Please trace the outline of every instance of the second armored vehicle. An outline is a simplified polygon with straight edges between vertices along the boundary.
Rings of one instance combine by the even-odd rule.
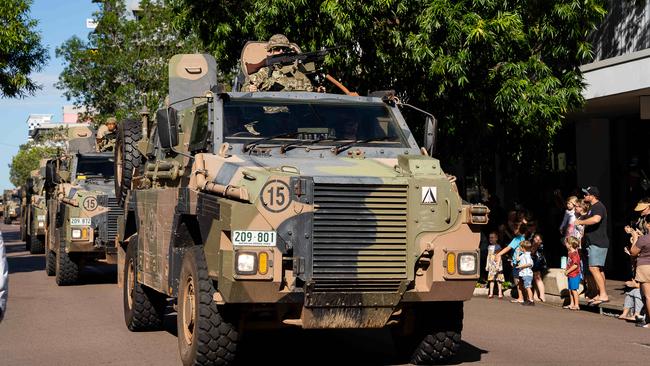
[[[57,284],[62,285],[69,285],[77,282],[81,266],[93,260],[102,259],[115,263],[115,248],[114,241],[116,230],[116,218],[119,213],[114,191],[113,152],[96,153],[91,130],[76,128],[70,131],[72,138],[69,142],[67,153],[48,163],[46,178],[56,184],[48,203],[48,235],[46,253],[46,271],[48,275],[55,275]]]

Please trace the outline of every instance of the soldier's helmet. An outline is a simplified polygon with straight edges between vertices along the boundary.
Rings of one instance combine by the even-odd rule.
[[[112,117],[108,117],[105,123],[105,124],[111,131],[116,128],[117,125],[116,118]]]
[[[282,34],[276,34],[272,36],[271,36],[267,44],[266,48],[267,52],[275,48],[291,48],[291,44],[286,36]]]

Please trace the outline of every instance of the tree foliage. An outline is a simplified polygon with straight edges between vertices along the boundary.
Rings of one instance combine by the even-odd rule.
[[[35,71],[39,71],[46,62],[48,58],[47,50],[41,45],[41,36],[35,29],[38,22],[28,16],[31,0],[0,0],[0,96],[5,97],[24,97],[32,94],[41,87],[29,76]]]
[[[441,122],[442,152],[474,162],[493,156],[484,152],[499,152],[531,166],[542,164],[554,135],[568,112],[581,106],[583,81],[578,67],[590,59],[592,50],[586,38],[606,13],[601,0],[372,0],[363,1],[342,0],[184,0],[183,17],[188,32],[196,32],[216,57],[222,70],[235,69],[242,45],[249,39],[266,39],[274,33],[283,33],[307,51],[326,46],[347,45],[348,50],[326,60],[326,69],[353,89],[362,92],[393,88],[412,103],[433,111]]]
[[[10,181],[14,186],[19,187],[26,183],[27,180],[30,176],[31,171],[39,168],[39,161],[44,158],[54,157],[57,154],[58,148],[53,146],[40,144],[32,142],[28,142],[28,143],[21,145],[17,154],[12,159],[10,166]]]
[[[176,15],[172,10],[172,1],[142,0],[135,17],[128,13],[123,0],[104,0],[95,16],[98,24],[86,41],[73,36],[56,49],[57,56],[64,59],[65,66],[56,86],[63,90],[66,97],[77,105],[99,114],[99,120],[109,116],[115,116],[120,119],[130,116],[136,116],[143,106],[144,99],[149,110],[154,110],[163,104],[168,89],[167,68],[169,58],[178,53],[193,53],[200,49],[197,38],[190,35],[181,37],[177,27]]]

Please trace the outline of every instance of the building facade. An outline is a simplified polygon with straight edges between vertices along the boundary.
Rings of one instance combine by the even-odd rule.
[[[639,199],[650,196],[650,145],[646,142],[650,132],[650,2],[610,0],[608,4],[608,13],[603,23],[590,37],[594,48],[594,61],[581,67],[586,85],[583,93],[586,103],[583,110],[570,116],[575,129],[575,141],[576,177],[578,186],[596,185],[601,189],[602,199],[609,211],[609,225],[611,244],[608,260],[611,275],[624,278],[629,272],[628,259],[622,248],[630,243],[622,228],[636,216],[632,209]]]

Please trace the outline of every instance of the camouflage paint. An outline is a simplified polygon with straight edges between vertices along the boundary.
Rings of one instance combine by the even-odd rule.
[[[178,271],[184,248],[196,245],[203,246],[210,276],[217,285],[217,303],[275,304],[285,324],[299,325],[305,328],[376,328],[385,326],[403,303],[429,301],[463,301],[471,297],[480,264],[477,259],[475,272],[467,275],[446,272],[446,252],[476,254],[480,238],[479,227],[471,221],[471,207],[460,199],[456,185],[445,175],[437,159],[422,155],[397,107],[389,106],[408,143],[406,148],[354,148],[339,156],[326,149],[295,149],[282,154],[277,147],[260,146],[245,154],[240,146],[223,143],[223,102],[230,98],[259,98],[294,101],[323,99],[353,103],[384,103],[378,98],[311,93],[234,93],[214,95],[196,92],[214,89],[209,75],[188,75],[188,68],[199,71],[214,63],[211,57],[203,61],[183,54],[170,62],[170,90],[172,103],[188,96],[197,96],[174,109],[178,112],[178,144],[166,153],[157,148],[157,136],[146,136],[137,147],[150,156],[129,195],[120,238],[124,243],[134,234],[138,233],[139,282],[174,297],[177,293]],[[236,274],[235,258],[238,252],[268,253],[272,260],[268,274]],[[276,246],[234,246],[233,234],[237,230],[273,231],[277,234]],[[205,146],[193,152],[190,139],[197,126],[197,110],[207,107],[209,120]],[[225,194],[230,188],[248,193],[239,200]],[[135,220],[136,228],[127,229],[129,217]],[[435,203],[423,202],[432,199],[426,194],[435,194]]]

